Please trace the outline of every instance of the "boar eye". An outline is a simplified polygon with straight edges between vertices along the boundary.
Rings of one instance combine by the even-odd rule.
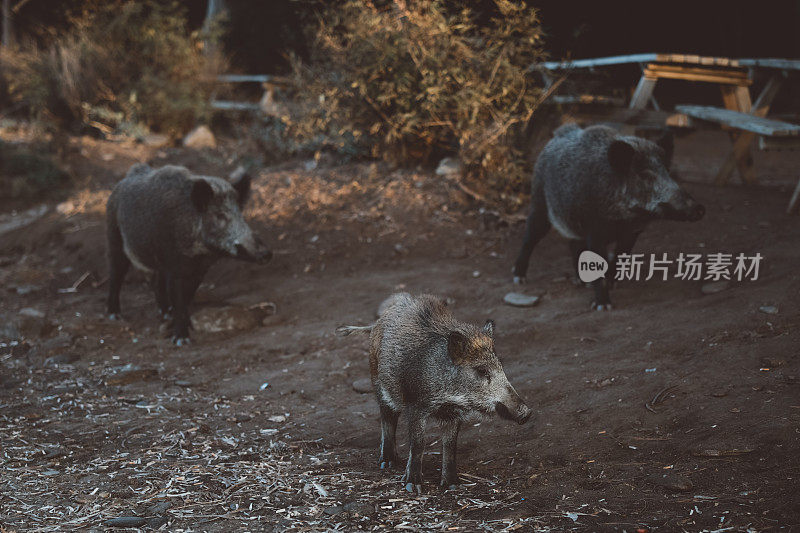
[[[479,378],[487,381],[488,383],[491,379],[491,375],[489,369],[485,366],[479,366],[474,368],[476,374]]]

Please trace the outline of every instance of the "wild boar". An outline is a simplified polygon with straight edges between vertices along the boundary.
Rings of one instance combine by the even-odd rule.
[[[457,485],[456,455],[457,439],[462,423],[475,417],[497,414],[503,418],[523,424],[531,417],[531,411],[511,385],[495,352],[494,323],[490,320],[481,328],[458,321],[452,316],[444,300],[430,295],[413,296],[407,293],[397,293],[382,305],[383,310],[376,323],[370,326],[342,326],[336,330],[341,335],[362,332],[370,332],[370,373],[380,410],[381,422],[380,469],[389,468],[400,463],[395,441],[396,426],[401,412],[405,411],[408,417],[410,449],[402,481],[409,492],[421,492],[423,447],[426,422],[431,417],[443,425],[441,487],[448,488]]]
[[[610,127],[597,125],[583,129],[574,124],[567,124],[558,128],[536,161],[532,183],[531,211],[526,224],[524,241],[512,271],[515,283],[524,283],[529,260],[534,247],[552,226],[569,240],[575,268],[581,251],[590,250],[610,260],[608,282],[604,277],[592,282],[594,290],[593,308],[599,310],[610,309],[609,286],[616,270],[616,256],[630,253],[639,235],[652,220],[660,218],[673,220],[698,221],[706,211],[669,174],[673,144],[671,135],[665,135],[657,143],[631,136],[623,136]],[[609,256],[606,248],[616,242],[615,252]]]
[[[109,288],[107,311],[112,319],[119,318],[121,285],[131,264],[151,275],[157,304],[164,318],[172,312],[173,342],[179,346],[189,343],[189,308],[197,289],[210,266],[220,258],[227,257],[258,262],[267,262],[272,254],[258,239],[243,218],[241,210],[248,196],[251,180],[245,172],[239,170],[232,183],[216,177],[194,175],[184,167],[170,166],[154,169],[144,164],[137,164],[130,169],[125,178],[115,186],[107,202],[107,238],[109,269]]]

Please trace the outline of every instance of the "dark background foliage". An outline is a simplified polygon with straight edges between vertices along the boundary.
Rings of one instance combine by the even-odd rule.
[[[760,2],[749,0],[682,0],[660,1],[626,0],[596,1],[528,0],[529,4],[539,9],[546,36],[546,49],[552,58],[573,57],[577,58],[640,52],[692,53],[736,57],[800,57],[800,0],[779,0]],[[327,7],[340,1],[302,0],[228,0],[231,30],[226,38],[227,50],[243,71],[273,73],[288,70],[287,52],[293,51],[302,57],[308,53],[305,29]],[[97,0],[29,0],[17,13],[16,22],[18,31],[44,39],[66,23],[66,13],[92,6]],[[188,11],[190,26],[199,29],[205,16],[206,0],[182,0]],[[490,19],[492,2],[485,0],[451,2],[454,7],[464,3],[482,12],[486,20]]]

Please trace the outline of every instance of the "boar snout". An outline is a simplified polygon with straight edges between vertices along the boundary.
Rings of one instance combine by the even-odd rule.
[[[524,424],[529,420],[532,414],[531,410],[523,401],[515,391],[509,387],[509,396],[508,400],[495,403],[495,410],[500,417],[504,419],[514,421],[520,424]]]
[[[676,201],[660,204],[664,217],[671,220],[685,221],[689,221],[693,222],[702,219],[705,213],[705,207],[701,204],[695,201],[692,197],[683,192]]]
[[[236,258],[244,260],[259,263],[261,264],[266,263],[272,259],[272,251],[268,249],[256,237],[252,246],[248,247],[238,242],[235,243],[236,251]]]

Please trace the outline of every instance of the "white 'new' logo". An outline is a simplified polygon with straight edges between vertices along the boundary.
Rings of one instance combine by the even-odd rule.
[[[578,261],[578,273],[580,280],[586,283],[590,283],[598,279],[603,277],[608,270],[609,266],[607,260],[598,254],[588,250],[581,252]]]

